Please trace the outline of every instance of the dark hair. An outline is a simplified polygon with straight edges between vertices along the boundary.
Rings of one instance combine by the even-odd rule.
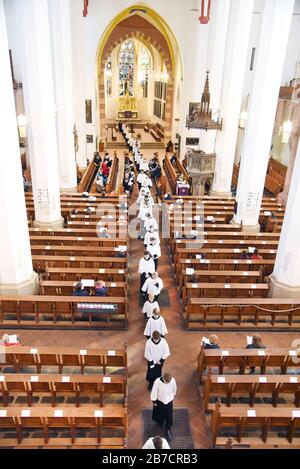
[[[80,281],[76,283],[75,287],[75,291],[78,292],[82,289],[82,282]]]
[[[255,248],[254,250],[254,254],[258,254],[258,248]]]
[[[162,445],[163,441],[161,437],[160,436],[156,436],[152,438],[152,441],[155,449],[162,449]]]

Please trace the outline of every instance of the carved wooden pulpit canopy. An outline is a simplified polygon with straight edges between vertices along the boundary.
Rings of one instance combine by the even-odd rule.
[[[186,119],[186,124],[187,128],[195,128],[208,130],[213,129],[222,129],[222,120],[216,119],[215,121],[212,116],[212,111],[210,108],[210,102],[209,79],[209,72],[208,70],[203,91],[201,101],[200,103],[190,103],[189,114]]]

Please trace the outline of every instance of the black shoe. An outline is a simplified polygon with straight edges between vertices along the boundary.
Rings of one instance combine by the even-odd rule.
[[[172,436],[170,430],[166,430],[165,435],[168,442],[170,442],[172,438]]]

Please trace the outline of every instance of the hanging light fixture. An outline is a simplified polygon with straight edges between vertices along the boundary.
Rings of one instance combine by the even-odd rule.
[[[282,133],[281,142],[284,143],[288,143],[292,132],[292,121],[288,120],[284,122],[282,128]]]
[[[239,121],[239,126],[241,129],[245,129],[246,122],[247,118],[247,113],[246,111],[242,111],[240,114]]]
[[[298,73],[298,69],[300,62],[300,52],[299,50],[298,58],[295,69],[295,77],[293,85],[293,91],[290,103],[289,109],[288,116],[287,120],[283,123],[281,130],[281,142],[284,143],[288,143],[290,137],[292,133],[293,124],[291,120],[291,113],[293,104],[295,101],[295,93],[296,89],[297,81],[296,77],[298,76],[297,71]]]

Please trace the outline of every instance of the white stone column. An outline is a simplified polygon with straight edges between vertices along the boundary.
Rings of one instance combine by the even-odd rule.
[[[0,101],[0,118],[1,140],[0,165],[0,217],[1,221],[0,238],[0,293],[12,295],[19,294],[31,294],[36,293],[37,281],[37,275],[33,270],[26,213],[19,145],[16,115],[10,66],[3,0],[0,0]]]
[[[237,212],[234,218],[235,223],[242,222],[245,230],[259,230],[258,222],[270,150],[278,96],[289,33],[293,10],[294,0],[265,0],[262,16],[262,21],[258,47],[257,60],[254,73],[253,89],[249,100],[248,115],[246,126],[240,166],[237,193]]]
[[[231,0],[225,57],[224,68],[220,114],[223,119],[223,126],[222,131],[218,131],[215,144],[216,160],[215,173],[211,191],[211,195],[231,196],[231,181],[233,168],[239,116],[242,97],[243,86],[251,24],[254,2],[254,0]]]
[[[209,26],[209,33],[206,66],[209,73],[210,99],[210,106],[213,111],[213,118],[216,119],[220,112],[220,107],[222,84],[224,64],[225,50],[228,25],[230,6],[230,0],[213,0],[211,7],[211,12]],[[207,153],[214,153],[217,130],[204,131],[206,130],[200,130],[200,148]]]
[[[85,62],[84,58],[85,50],[84,46],[85,42],[84,31],[85,23],[84,25],[85,19],[82,14],[83,4],[80,0],[72,0],[71,16],[72,18],[72,42],[73,64],[74,103],[75,107],[75,121],[78,140],[78,150],[76,153],[76,161],[80,169],[85,169],[87,165],[86,146],[86,132],[85,109]]]
[[[296,157],[291,180],[289,193],[287,201],[286,210],[281,232],[274,269],[270,279],[270,296],[275,297],[296,297],[300,298],[300,245],[299,241],[300,235],[300,220],[299,216],[300,210],[300,143],[298,142]]]
[[[76,191],[77,183],[74,137],[73,131],[75,122],[74,111],[74,105],[72,55],[71,21],[70,12],[70,0],[52,0],[48,2],[50,17],[51,36],[53,55],[54,83],[55,101],[57,112],[57,118],[56,122],[57,126],[58,150],[59,162],[59,183],[61,191]]]
[[[28,124],[27,130],[31,172],[33,187],[35,214],[35,225],[45,227],[61,227],[63,223],[60,207],[58,158],[58,151],[56,125],[56,107],[54,96],[53,71],[50,38],[49,15],[47,0],[21,0],[18,2],[19,8],[20,34],[22,42],[22,76],[26,116]]]
[[[185,142],[187,137],[195,138],[199,138],[200,133],[199,129],[192,129],[188,130],[186,127],[186,117],[189,112],[189,102],[200,102],[201,98],[201,94],[203,90],[206,77],[206,51],[208,39],[209,28],[209,24],[200,24],[199,19],[199,11],[187,10],[185,18],[182,18],[182,27],[186,31],[185,38],[185,43],[182,51],[183,63],[183,80],[180,89],[180,121],[179,126],[181,138],[181,159],[183,159],[186,152],[186,146]]]

